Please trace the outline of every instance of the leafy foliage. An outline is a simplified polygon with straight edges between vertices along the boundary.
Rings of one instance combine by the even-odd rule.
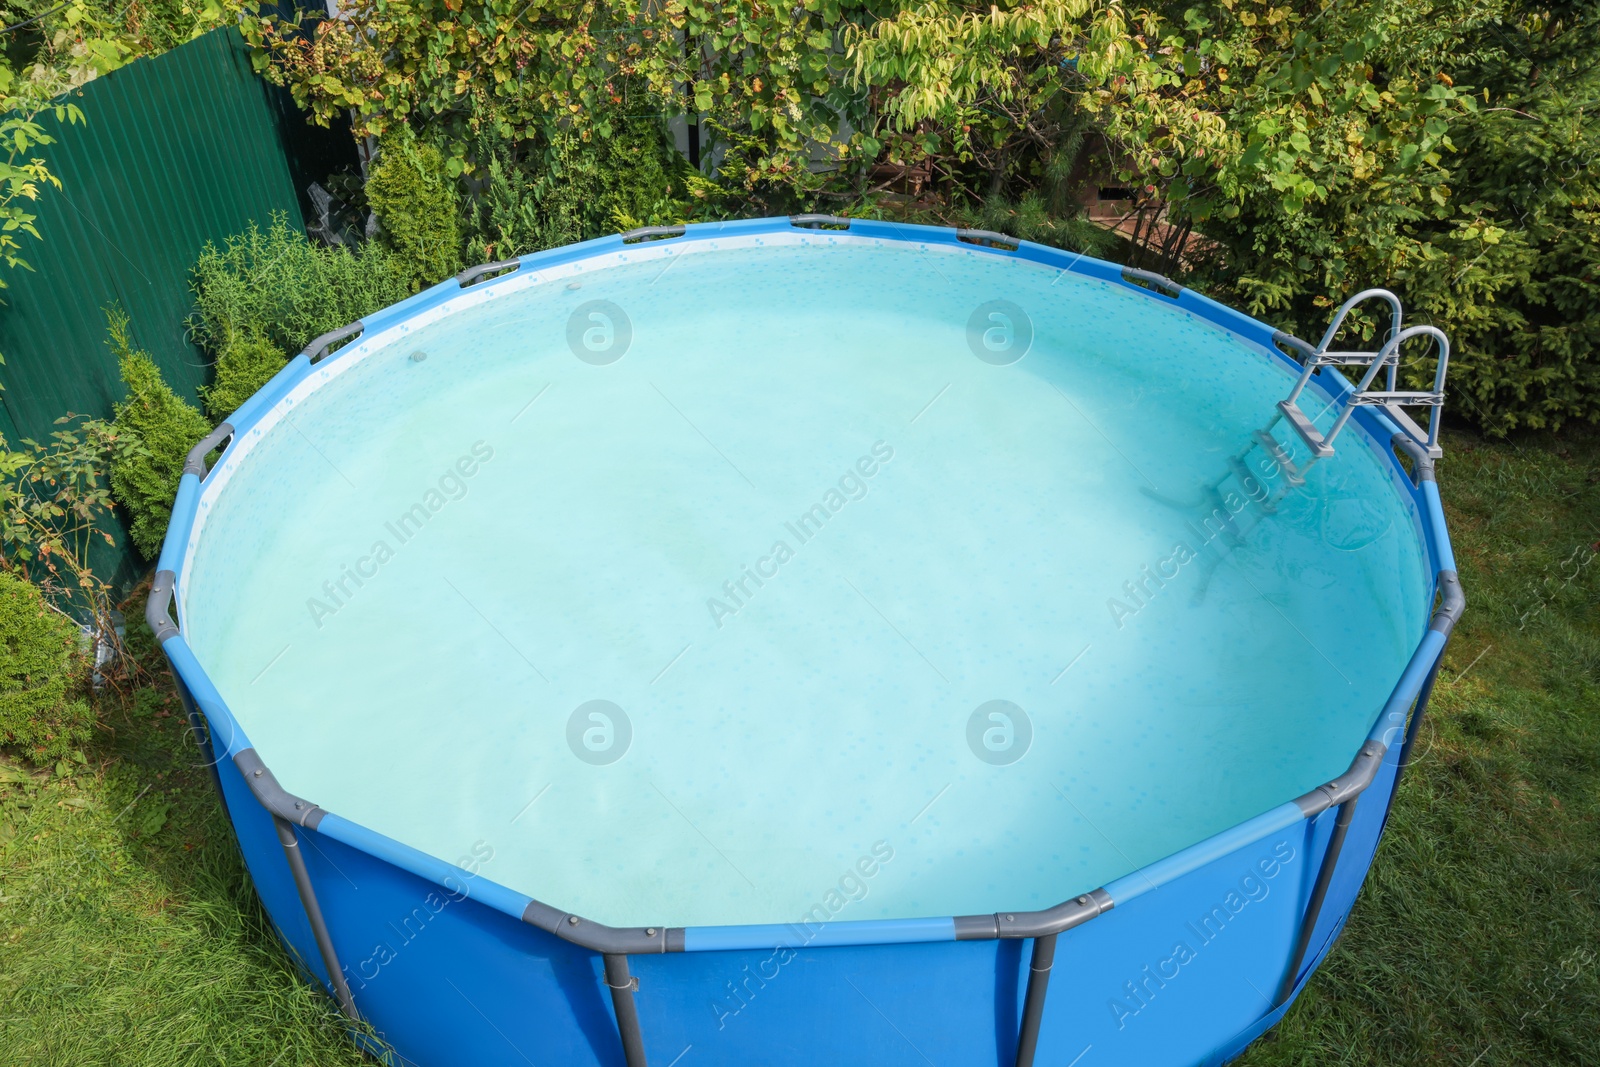
[[[132,349],[127,317],[119,312],[108,313],[111,346],[118,358],[121,376],[129,394],[116,408],[113,426],[119,437],[129,437],[141,443],[139,450],[118,455],[110,466],[111,492],[131,516],[130,532],[136,547],[147,560],[158,557],[187,454],[212,428],[200,412],[177,396],[164,381],[158,367],[146,353]]]
[[[259,334],[235,333],[225,344],[215,363],[213,383],[201,390],[207,414],[214,422],[221,422],[238,410],[248,399],[271,379],[286,363],[285,354]]]
[[[0,547],[5,571],[38,585],[53,606],[89,623],[99,639],[114,650],[118,648],[112,611],[111,589],[91,568],[91,550],[97,543],[114,544],[108,531],[114,506],[106,473],[113,464],[135,458],[142,450],[133,438],[117,434],[108,423],[68,416],[56,421],[60,427],[44,445],[26,439],[16,451],[0,438]]]
[[[454,181],[444,172],[442,156],[434,146],[418,142],[406,125],[395,127],[383,137],[379,158],[365,186],[366,196],[383,229],[385,239],[414,290],[424,288],[460,271],[459,205]]]
[[[470,167],[468,147],[475,133],[487,127],[506,141],[523,141],[569,129],[583,140],[611,137],[618,114],[680,114],[693,108],[727,130],[754,135],[741,168],[748,186],[804,180],[813,152],[837,161],[848,151],[852,135],[835,144],[842,122],[863,100],[844,83],[844,56],[834,47],[849,15],[864,18],[874,4],[805,0],[792,6],[734,0],[646,2],[642,0],[606,0],[577,6],[549,0],[414,0],[405,4],[357,0],[311,34],[268,9],[242,11],[241,28],[259,50],[257,64],[324,122],[350,110],[357,135],[381,134],[398,123],[442,131],[449,147],[447,165],[452,176]]]
[[[586,141],[568,130],[532,141],[509,142],[485,129],[468,149],[475,168],[463,181],[468,193],[463,199],[464,260],[475,263],[548,248],[635,227],[681,221],[691,208],[685,199],[691,173],[652,117],[618,117],[609,138]]]
[[[1453,215],[1430,226],[1429,241],[1441,254],[1396,279],[1449,331],[1459,353],[1451,375],[1467,416],[1494,431],[1561,425],[1566,419],[1600,421],[1600,319],[1595,313],[1600,275],[1600,127],[1592,113],[1600,93],[1600,12],[1591,4],[1553,8],[1520,3],[1472,20],[1453,44],[1449,66],[1457,82],[1476,89],[1479,105],[1452,129],[1460,149],[1451,169]]]
[[[155,0],[151,3],[119,4],[104,0],[26,0],[20,3],[13,0],[0,7],[0,17],[8,28],[7,48],[0,52],[0,143],[5,155],[0,162],[0,260],[10,269],[30,269],[17,235],[40,238],[29,206],[44,185],[61,186],[45,159],[33,153],[55,141],[36,120],[47,111],[59,122],[77,124],[85,121],[81,110],[64,95],[140,56],[164,51],[223,23],[230,16],[218,0]],[[0,274],[0,289],[7,285]]]
[[[1379,284],[1400,291],[1416,320],[1435,322],[1454,338],[1453,407],[1492,433],[1600,417],[1600,357],[1592,305],[1600,238],[1596,126],[1580,119],[1600,83],[1593,7],[1552,9],[1523,3],[1278,4],[1273,0],[1220,0],[1199,7],[1170,4],[1143,13],[1131,41],[1114,5],[1086,18],[1076,3],[1027,4],[990,13],[945,5],[911,8],[864,31],[854,52],[863,83],[899,85],[884,109],[913,151],[982,163],[994,171],[991,193],[1028,174],[1027,156],[1037,152],[1047,170],[1060,141],[1050,123],[1065,104],[1091,113],[1119,180],[1137,188],[1132,259],[1146,259],[1305,337],[1320,335],[1334,304],[1359,289]],[[1432,377],[1432,355],[1420,347],[1405,354],[1413,385]],[[1368,339],[1385,324],[1357,315],[1354,325]]]
[[[76,696],[84,675],[76,650],[78,630],[71,620],[51,609],[39,589],[17,575],[0,572],[0,744],[13,746],[37,764],[63,758],[87,742],[93,717],[88,704]]]
[[[15,95],[7,95],[5,83],[11,71],[0,65],[0,107],[4,107],[6,115],[0,122],[0,143],[7,147],[5,157],[0,163],[0,257],[8,269],[33,269],[23,256],[19,233],[39,239],[35,215],[26,209],[37,198],[41,184],[60,187],[60,181],[49,169],[45,159],[30,154],[38,147],[54,143],[54,139],[35,119],[47,107],[42,101],[24,100]],[[83,115],[75,104],[59,103],[50,107],[59,121],[82,123]],[[0,289],[10,287],[0,274]]]
[[[208,350],[221,355],[235,338],[265,338],[286,354],[299,351],[312,338],[345,325],[410,295],[407,268],[394,254],[370,242],[358,256],[345,248],[312,245],[303,234],[290,228],[284,215],[274,215],[265,231],[253,223],[243,233],[229,238],[221,249],[207,243],[193,271],[192,285],[197,306],[188,323],[193,338]]]
[[[1197,259],[1197,281],[1306,336],[1319,335],[1335,302],[1361,288],[1379,284],[1401,293],[1415,321],[1432,321],[1453,338],[1451,408],[1494,433],[1600,417],[1600,361],[1595,323],[1581,308],[1591,299],[1600,242],[1596,131],[1581,121],[1582,105],[1599,87],[1594,16],[1509,2],[1489,9],[1443,4],[1380,6],[1382,20],[1363,8],[1331,10],[1316,20],[1291,16],[1274,40],[1253,29],[1261,48],[1283,49],[1287,62],[1272,79],[1258,71],[1246,107],[1231,123],[1277,124],[1276,143],[1249,141],[1236,167],[1238,182],[1228,205],[1180,204],[1211,243]],[[1432,356],[1420,346],[1409,354],[1408,377],[1418,386],[1433,373]],[[1256,68],[1265,65],[1264,52],[1249,52],[1238,31],[1219,26]],[[1292,173],[1259,169],[1268,151],[1293,159]],[[1312,93],[1334,102],[1319,118]],[[1369,318],[1359,328],[1369,338],[1380,326]]]
[[[579,7],[480,0],[355,0],[339,23],[306,37],[270,13],[243,19],[263,67],[324,119],[352,107],[362,134],[406,123],[439,139],[449,170],[476,176],[485,194],[468,212],[486,247],[541,243],[589,228],[571,224],[558,190],[540,197],[543,174],[572,175],[566,144],[607,143],[625,113],[692,115],[713,133],[718,160],[711,176],[687,175],[688,208],[704,218],[822,208],[953,221],[988,213],[1038,220],[1032,232],[1070,242],[1086,231],[1071,225],[1089,182],[1113,182],[1134,192],[1123,227],[1128,260],[1168,271],[1301,335],[1319,335],[1335,303],[1374,284],[1399,290],[1417,321],[1432,321],[1454,337],[1453,408],[1493,433],[1600,417],[1600,356],[1592,307],[1600,240],[1600,124],[1585,120],[1600,87],[1600,42],[1593,2],[1550,6],[1526,0],[1205,0],[1166,0],[1139,9],[1084,0],[806,0],[792,7],[723,0],[601,0]],[[529,175],[472,145],[483,135],[547,153]],[[1414,381],[1432,372],[1422,345],[1404,354]],[[1368,339],[1385,324],[1358,313],[1351,328]]]

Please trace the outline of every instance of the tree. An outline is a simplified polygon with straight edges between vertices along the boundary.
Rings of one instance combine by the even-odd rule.
[[[826,204],[869,212],[1000,219],[1030,234],[1083,232],[1039,222],[1074,214],[1079,185],[1108,174],[1134,191],[1129,260],[1177,274],[1296,333],[1318,335],[1334,303],[1371,284],[1400,290],[1416,320],[1435,322],[1456,338],[1454,389],[1472,419],[1493,432],[1600,416],[1592,293],[1596,255],[1596,123],[1583,119],[1597,97],[1596,4],[1509,0],[1173,0],[1138,9],[1087,0],[930,0],[806,1],[791,9],[748,0],[594,0],[574,8],[537,0],[526,8],[490,0],[357,0],[349,19],[306,36],[264,16],[246,22],[271,73],[323,116],[354,107],[361,133],[398,121],[449,131],[493,126],[505,138],[609,137],[617,114],[643,110],[703,117],[725,150],[716,172],[693,186],[705,214],[771,213]],[[879,193],[907,172],[932,175],[918,203],[898,207]],[[1358,313],[1351,326],[1369,339],[1387,324]],[[1421,348],[1407,354],[1409,376],[1432,374]],[[474,165],[465,147],[450,152],[454,173]]]

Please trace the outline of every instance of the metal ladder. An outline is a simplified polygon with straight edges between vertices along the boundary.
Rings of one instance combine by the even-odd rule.
[[[1319,344],[1307,355],[1301,375],[1287,398],[1279,403],[1278,409],[1318,459],[1333,455],[1334,441],[1358,405],[1380,406],[1402,431],[1436,459],[1443,455],[1438,440],[1441,418],[1436,410],[1426,431],[1404,409],[1409,406],[1442,407],[1449,354],[1449,339],[1438,328],[1426,325],[1403,328],[1403,314],[1400,299],[1387,289],[1375,288],[1357,293],[1340,306]],[[1297,403],[1311,376],[1322,367],[1331,365],[1365,365],[1368,369],[1357,385],[1342,401],[1342,408],[1326,434],[1320,433]],[[1393,312],[1389,338],[1377,352],[1329,351],[1330,346],[1349,312],[1359,303],[1378,297],[1388,302]],[[1407,338],[1427,335],[1436,340],[1440,349],[1432,391],[1407,391],[1396,389],[1400,346]],[[1380,369],[1386,371],[1385,389],[1374,391],[1371,387]]]

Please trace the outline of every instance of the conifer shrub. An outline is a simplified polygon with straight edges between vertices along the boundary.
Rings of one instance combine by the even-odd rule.
[[[373,166],[364,190],[383,230],[383,239],[396,258],[412,291],[420,290],[461,271],[460,209],[455,179],[446,172],[443,156],[435,146],[417,141],[408,127],[401,123],[383,137],[377,163]]]
[[[138,441],[143,447],[114,459],[110,473],[112,494],[131,516],[130,533],[137,549],[149,561],[158,557],[187,452],[213,428],[202,413],[172,392],[149,354],[133,349],[126,316],[118,312],[108,313],[111,346],[118,359],[120,374],[128,391],[125,399],[115,406],[114,432]]]
[[[212,384],[201,390],[207,414],[215,422],[224,421],[243,405],[245,401],[269,381],[287,362],[284,353],[260,334],[236,334],[226,343],[217,358],[214,370],[215,376]]]

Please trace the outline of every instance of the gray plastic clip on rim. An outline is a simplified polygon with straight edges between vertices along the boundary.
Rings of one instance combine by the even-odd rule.
[[[146,604],[145,615],[146,622],[160,644],[171,638],[178,635],[180,631],[171,618],[169,609],[175,586],[175,573],[170,570],[162,570],[157,572],[152,582],[150,594]]]
[[[1178,298],[1182,291],[1182,287],[1164,275],[1144,269],[1124,267],[1121,273],[1123,280],[1136,285],[1143,283],[1142,287],[1150,289],[1172,299]]]
[[[1457,572],[1453,570],[1441,570],[1438,575],[1440,602],[1434,613],[1430,625],[1430,630],[1439,632],[1448,638],[1464,610],[1466,601]]]
[[[506,260],[488,262],[462,271],[455,276],[459,286],[464,289],[487,275],[503,271],[513,274],[521,265],[521,259],[514,258]]]
[[[1112,909],[1115,903],[1105,888],[1097,888],[1046,909],[1031,911],[1004,912],[982,915],[960,916],[954,918],[956,940],[1024,939],[1052,935],[1078,926]]]
[[[817,213],[803,213],[789,216],[789,221],[792,226],[799,228],[815,228],[834,227],[848,230],[852,221],[848,218],[829,214]]]
[[[1383,743],[1370,739],[1363,746],[1347,771],[1331,781],[1295,799],[1294,803],[1299,806],[1304,816],[1309,819],[1362,793],[1373,781],[1388,749]]]
[[[301,352],[313,363],[327,356],[329,348],[334,344],[342,340],[360,335],[364,330],[364,321],[358,320],[343,327],[320,335],[307,344]]]
[[[327,813],[317,805],[291,794],[281,786],[253,748],[240,750],[233,758],[243,778],[258,801],[268,812],[296,825],[315,830]]]
[[[984,245],[1008,251],[1014,251],[1021,246],[1018,238],[989,230],[964,228],[957,228],[957,239],[965,243]]]
[[[617,928],[583,919],[579,916],[558,909],[537,900],[531,900],[521,916],[524,922],[584,948],[604,954],[656,954],[684,951],[684,928]]]
[[[1412,460],[1414,466],[1413,485],[1419,488],[1424,481],[1437,481],[1435,466],[1435,461],[1426,448],[1407,434],[1402,432],[1394,435],[1391,439],[1391,444],[1397,451],[1402,452]]]
[[[181,473],[192,473],[202,480],[208,475],[208,469],[205,463],[205,456],[235,434],[230,422],[223,422],[209,434],[203,438],[188,452]]]
[[[620,234],[623,243],[636,243],[647,240],[664,239],[682,236],[686,231],[686,227],[684,224],[640,227]]]
[[[1272,340],[1278,345],[1292,349],[1300,354],[1300,362],[1303,366],[1306,360],[1313,358],[1316,353],[1315,346],[1283,330],[1274,330]]]

